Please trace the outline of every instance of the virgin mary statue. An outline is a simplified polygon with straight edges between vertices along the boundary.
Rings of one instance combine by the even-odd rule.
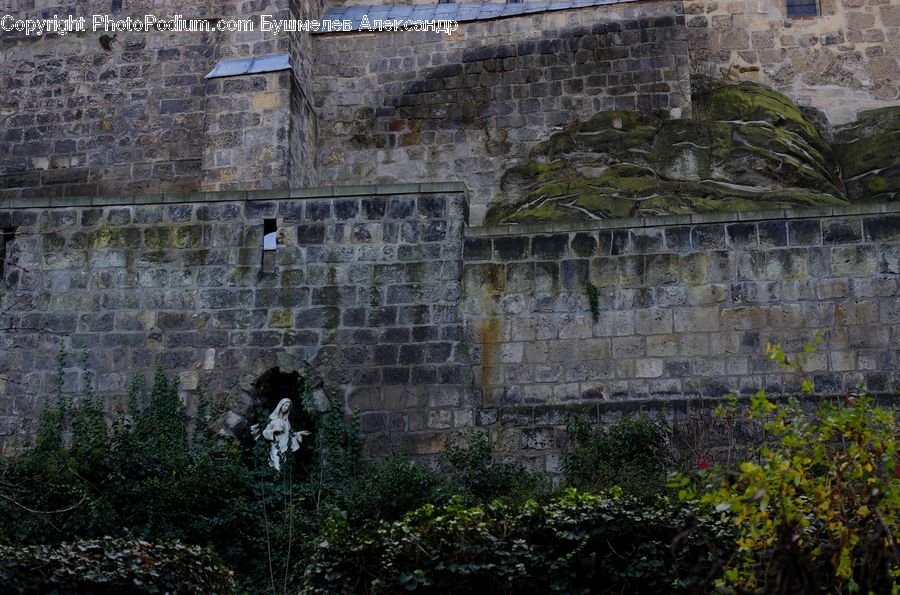
[[[251,433],[255,439],[262,437],[270,442],[269,463],[276,471],[280,471],[283,457],[289,452],[298,451],[303,435],[310,435],[309,431],[302,431],[294,432],[291,427],[289,419],[289,414],[292,404],[291,400],[287,398],[282,398],[269,417],[269,422],[260,434],[258,423],[251,428]]]

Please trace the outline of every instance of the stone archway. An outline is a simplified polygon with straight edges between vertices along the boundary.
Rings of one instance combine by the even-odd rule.
[[[237,394],[232,397],[230,409],[223,415],[219,432],[234,438],[242,438],[247,435],[251,424],[257,422],[257,410],[271,411],[281,398],[291,398],[294,404],[291,415],[291,422],[294,427],[308,429],[311,421],[299,402],[298,381],[302,376],[312,392],[315,405],[318,411],[325,411],[328,407],[322,380],[305,360],[282,352],[267,354],[255,361],[244,375],[238,381]]]

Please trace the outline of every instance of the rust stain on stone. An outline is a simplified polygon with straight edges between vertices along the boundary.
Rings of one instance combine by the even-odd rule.
[[[501,325],[499,319],[494,318],[481,321],[479,331],[481,347],[481,386],[488,386],[489,382],[489,368],[495,358],[495,351],[501,340]]]

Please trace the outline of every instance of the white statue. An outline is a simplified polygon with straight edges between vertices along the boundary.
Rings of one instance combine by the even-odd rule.
[[[269,417],[270,421],[262,432],[259,431],[259,424],[254,424],[251,429],[252,436],[257,440],[260,436],[271,442],[269,457],[270,466],[280,471],[282,458],[289,452],[298,451],[303,435],[310,435],[308,431],[293,432],[289,419],[289,414],[292,404],[291,400],[287,398],[282,398]]]

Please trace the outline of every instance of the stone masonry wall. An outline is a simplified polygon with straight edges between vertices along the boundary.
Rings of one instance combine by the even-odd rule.
[[[272,36],[256,29],[252,32],[97,32],[89,31],[62,35],[27,36],[12,31],[0,34],[0,162],[0,201],[9,198],[167,192],[267,187],[258,171],[267,164],[249,163],[262,155],[254,150],[259,145],[260,128],[248,129],[248,139],[234,126],[228,139],[210,138],[205,123],[229,111],[203,78],[220,59],[290,52],[296,80],[272,91],[302,96],[294,116],[289,112],[290,100],[279,106],[295,131],[282,158],[293,158],[295,165],[284,164],[289,175],[271,184],[282,187],[315,182],[315,118],[310,107],[310,43],[309,34]],[[323,13],[324,0],[229,0],[212,3],[195,0],[77,0],[0,0],[0,12],[19,19],[51,17],[107,15],[115,19],[153,15],[159,18],[256,19],[262,13],[285,19],[294,14],[304,18]],[[204,150],[243,148],[247,149],[238,161],[248,166],[250,178],[242,180],[237,172],[219,171],[205,176],[203,169],[228,167],[204,158]]]
[[[0,213],[0,230],[9,231],[0,305],[0,441],[21,435],[40,395],[52,393],[56,380],[58,342],[63,341],[72,356],[65,372],[65,390],[78,394],[85,389],[77,354],[85,346],[89,351],[95,391],[109,399],[111,410],[122,396],[133,373],[151,371],[155,362],[179,376],[188,401],[200,383],[234,413],[225,421],[240,419],[252,405],[252,384],[238,382],[252,369],[259,375],[275,365],[296,370],[306,361],[327,386],[340,390],[350,406],[364,409],[363,430],[383,435],[405,433],[416,452],[433,452],[443,446],[446,432],[425,432],[427,420],[449,419],[451,425],[472,425],[472,406],[468,404],[472,368],[461,360],[462,325],[459,309],[462,227],[467,213],[462,185],[458,184],[259,192],[47,200],[22,199]],[[272,273],[262,270],[264,219],[276,219],[279,237]]]
[[[823,332],[823,343],[807,356],[805,367],[819,395],[843,394],[864,385],[872,392],[894,392],[900,380],[900,287],[900,207],[890,204],[830,210],[602,221],[580,226],[517,226],[468,229],[464,251],[464,297],[462,306],[474,377],[484,396],[478,422],[490,430],[499,449],[528,461],[533,468],[559,472],[558,450],[565,446],[564,411],[575,409],[596,420],[610,420],[628,410],[646,409],[682,417],[693,407],[707,407],[729,393],[748,395],[764,389],[771,394],[799,394],[801,378],[767,359],[766,346],[780,344],[793,357]],[[588,283],[597,293],[596,317],[590,308]]]
[[[474,374],[485,391],[485,404],[497,406],[646,398],[669,399],[719,397],[733,391],[744,395],[764,389],[778,393],[798,391],[800,379],[766,360],[765,345],[781,343],[787,351],[798,352],[821,331],[825,342],[806,362],[819,393],[834,394],[855,389],[861,381],[875,392],[889,391],[899,378],[896,346],[900,340],[900,243],[900,209],[890,204],[800,213],[749,213],[739,217],[697,216],[599,222],[595,225],[548,228],[469,228],[463,255],[467,341],[478,363]],[[590,311],[587,283],[599,294],[596,316]]]
[[[874,393],[895,392],[900,378],[900,208],[894,202],[828,209],[608,220],[576,225],[466,227],[466,193],[460,183],[127,197],[19,199],[0,213],[6,255],[0,301],[0,437],[8,449],[22,435],[39,396],[55,390],[59,341],[72,353],[89,349],[94,389],[115,406],[133,373],[150,370],[156,361],[178,375],[189,403],[200,384],[230,411],[223,425],[238,426],[253,404],[254,383],[269,369],[299,370],[306,361],[324,382],[342,393],[348,410],[359,407],[371,456],[405,443],[412,452],[427,459],[476,429],[487,429],[502,455],[557,474],[566,413],[574,409],[602,421],[642,408],[678,415],[713,404],[728,393],[796,393],[802,380],[766,359],[766,345],[780,343],[792,357],[822,332],[822,343],[804,363],[819,395],[843,394],[862,385]],[[271,273],[263,269],[262,235],[266,218],[275,220],[280,237]],[[74,355],[65,371],[65,391],[80,393],[86,381]],[[596,290],[596,312],[591,311],[588,286]]]
[[[819,1],[820,17],[788,18],[784,0],[746,0],[713,2],[685,2],[686,23],[688,27],[692,61],[696,70],[718,77],[756,80],[782,91],[800,104],[821,110],[834,125],[855,120],[859,111],[900,104],[900,0],[823,0]]]
[[[482,22],[463,23],[451,36],[432,32],[378,33],[347,33],[314,36],[314,93],[319,119],[319,177],[321,183],[416,182],[422,180],[463,179],[472,190],[472,223],[480,224],[489,202],[496,196],[503,171],[520,162],[535,143],[577,121],[607,109],[657,109],[677,117],[683,113],[689,93],[686,37],[680,2],[656,2],[562,11]]]

